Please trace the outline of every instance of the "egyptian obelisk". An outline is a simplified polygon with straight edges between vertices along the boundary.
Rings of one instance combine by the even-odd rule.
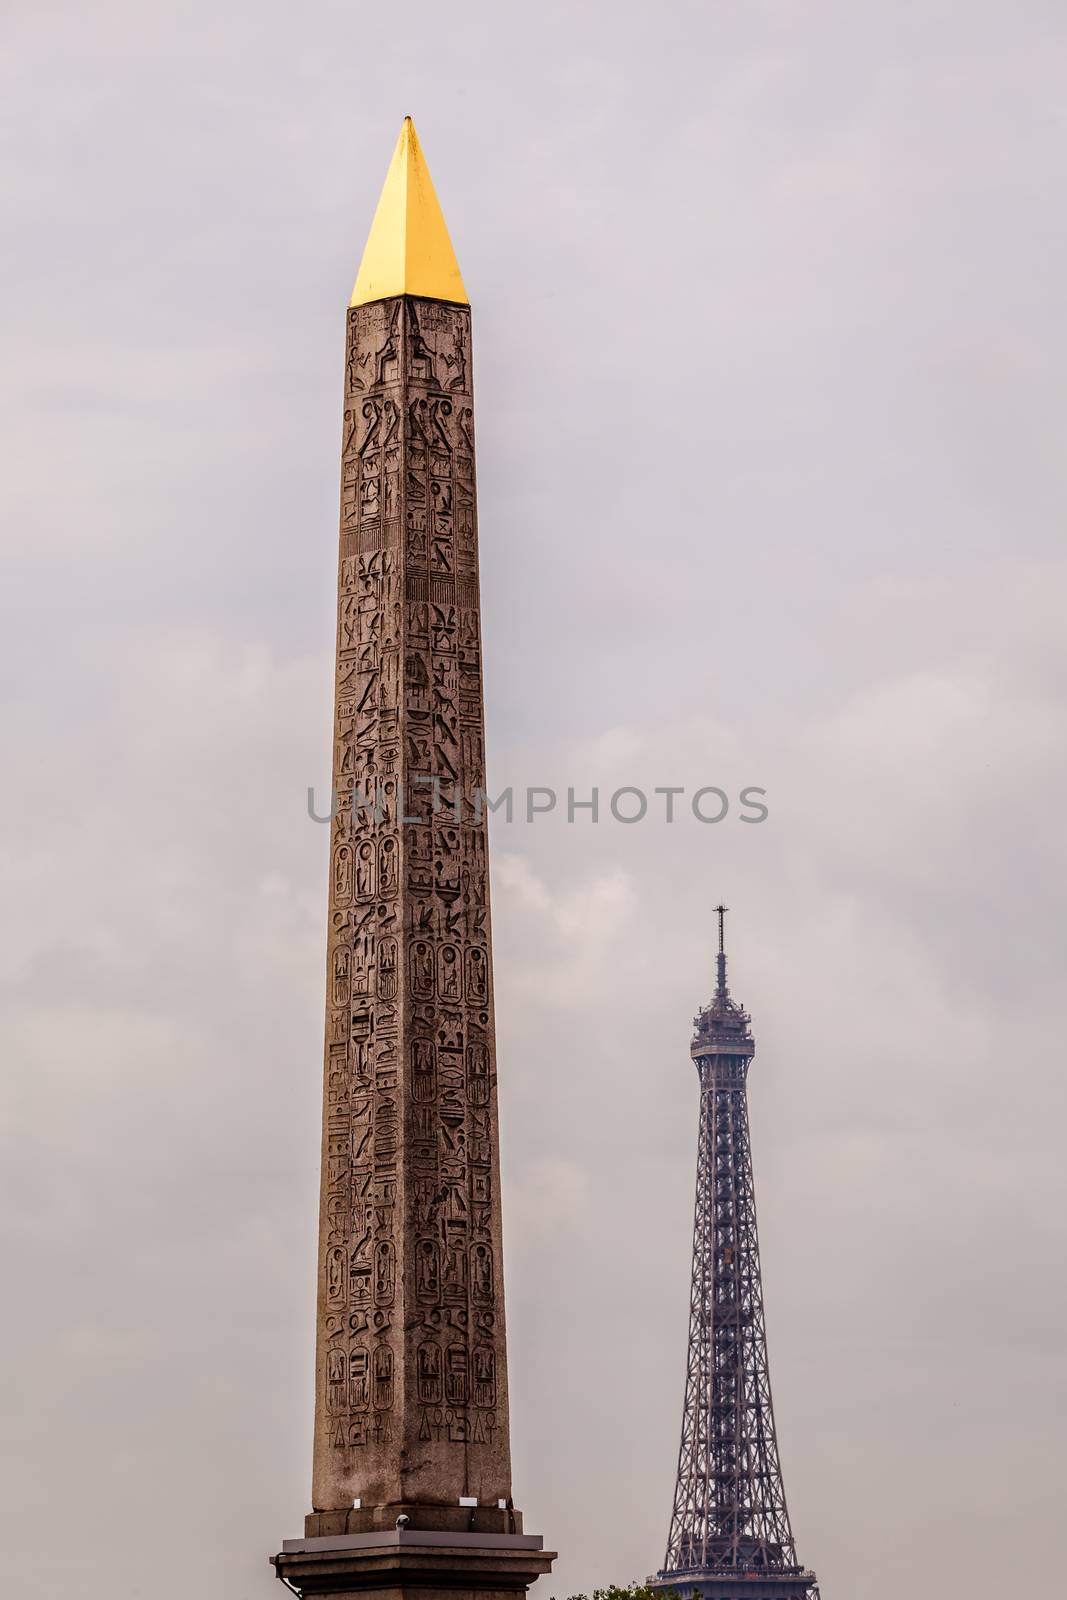
[[[336,811],[331,829],[313,1491],[304,1534],[272,1559],[279,1577],[300,1594],[400,1594],[410,1588],[516,1594],[552,1565],[539,1537],[526,1535],[512,1501],[503,1283],[485,784],[470,305],[413,123],[404,121],[371,228],[348,311],[344,391],[333,771]]]

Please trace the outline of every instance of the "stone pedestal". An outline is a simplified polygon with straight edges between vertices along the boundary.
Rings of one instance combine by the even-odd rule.
[[[361,1600],[428,1600],[430,1594],[461,1600],[476,1595],[482,1600],[515,1600],[538,1577],[549,1572],[556,1553],[544,1551],[541,1536],[516,1534],[450,1533],[395,1528],[389,1531],[284,1541],[282,1551],[271,1559],[278,1577],[300,1596],[332,1596],[336,1600],[359,1596]]]

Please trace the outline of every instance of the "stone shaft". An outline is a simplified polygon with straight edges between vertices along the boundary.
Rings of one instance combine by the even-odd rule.
[[[511,1493],[501,1241],[485,776],[469,307],[402,296],[349,310],[344,408],[333,784],[340,797],[331,835],[313,1499],[307,1534],[334,1535],[393,1525],[402,1510],[413,1528],[516,1529]]]

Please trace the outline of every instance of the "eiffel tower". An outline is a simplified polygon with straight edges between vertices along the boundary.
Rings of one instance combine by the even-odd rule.
[[[784,1491],[771,1398],[747,1105],[747,1071],[756,1049],[747,1012],[728,994],[724,937],[725,906],[718,906],[717,992],[696,1018],[691,1054],[700,1078],[701,1093],[687,1376],[676,1488],[665,1565],[653,1581],[654,1588],[718,1600],[818,1600],[816,1574],[799,1564]]]

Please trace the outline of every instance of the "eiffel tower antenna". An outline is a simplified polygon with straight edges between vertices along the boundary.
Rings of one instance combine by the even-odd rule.
[[[729,908],[721,903],[715,908],[718,918],[717,990],[717,995],[724,1000],[727,996],[725,944],[724,928],[725,916]]]

